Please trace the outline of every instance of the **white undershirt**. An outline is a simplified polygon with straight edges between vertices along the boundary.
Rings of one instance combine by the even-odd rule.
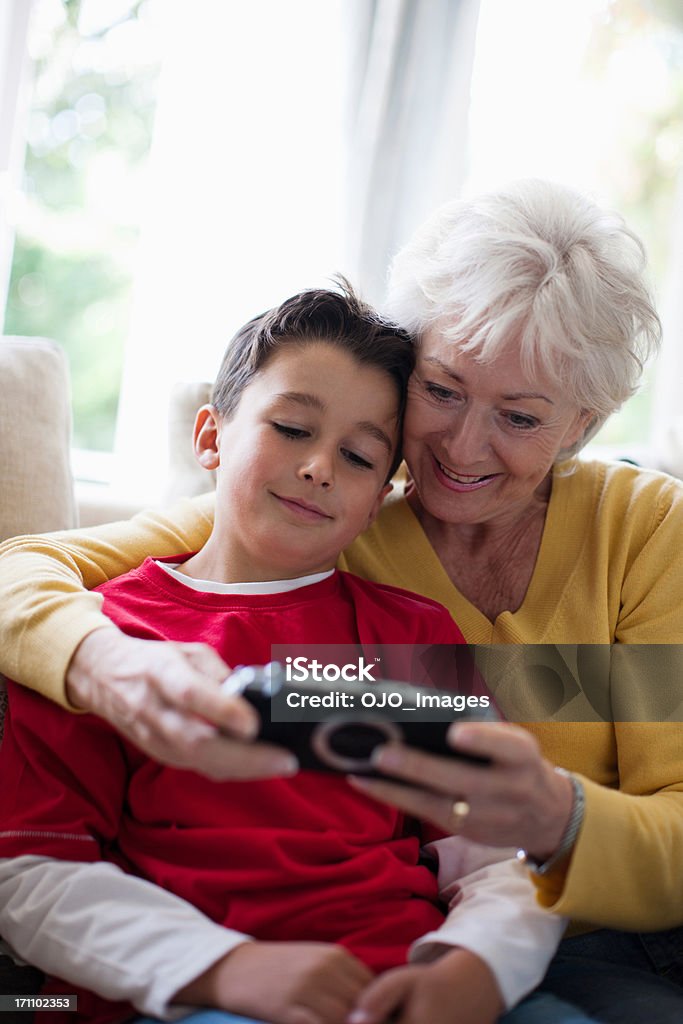
[[[214,581],[193,578],[182,572],[182,563],[171,563],[160,561],[154,562],[177,581],[193,590],[206,593],[253,595],[274,594],[285,593],[323,581],[333,575],[334,569],[291,579],[268,581],[233,583],[222,583]]]

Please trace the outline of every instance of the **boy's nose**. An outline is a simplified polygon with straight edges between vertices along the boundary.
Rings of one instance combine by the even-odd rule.
[[[318,453],[305,461],[301,466],[299,470],[299,477],[325,489],[329,489],[333,484],[334,480],[332,464],[331,460],[323,453]]]

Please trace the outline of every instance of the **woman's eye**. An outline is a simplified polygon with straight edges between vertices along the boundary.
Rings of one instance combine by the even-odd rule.
[[[529,430],[535,428],[538,424],[539,421],[535,418],[526,414],[514,413],[508,413],[504,415],[509,424],[516,429],[521,430]]]
[[[302,428],[291,426],[273,421],[272,425],[279,433],[291,439],[303,438],[309,436],[309,431]]]
[[[363,457],[352,451],[347,449],[342,449],[342,453],[345,459],[355,466],[364,469],[370,469],[374,468],[372,463]]]
[[[425,386],[427,393],[438,402],[448,402],[458,399],[458,394],[452,390],[436,384],[427,382]]]

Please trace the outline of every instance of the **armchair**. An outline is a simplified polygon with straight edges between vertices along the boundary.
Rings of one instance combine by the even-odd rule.
[[[71,412],[68,366],[64,352],[48,339],[3,337],[0,341],[0,431],[0,540],[19,534],[71,528],[78,524],[70,460]]]
[[[78,524],[70,463],[71,412],[68,366],[63,350],[47,339],[3,337],[0,343],[0,540],[19,534],[69,528]],[[31,967],[16,963],[3,949],[0,941],[0,992],[29,994],[37,991],[41,983],[42,973]],[[6,694],[0,676],[0,740],[5,709]],[[7,1023],[16,1016],[10,1012]]]
[[[86,526],[132,515],[138,507],[126,498],[94,494],[92,489],[76,493],[70,465],[71,415],[69,369],[64,351],[55,342],[42,338],[0,337],[0,541],[21,534],[37,533],[73,528],[80,522]],[[201,469],[194,459],[191,442],[191,429],[196,409],[209,399],[210,384],[178,384],[172,396],[169,421],[171,458],[165,500],[208,491],[213,485],[213,474]],[[43,975],[34,968],[15,961],[0,938],[0,994],[35,993],[41,985]],[[7,699],[3,679],[0,675],[0,743]],[[12,1024],[15,1014],[3,1015]]]

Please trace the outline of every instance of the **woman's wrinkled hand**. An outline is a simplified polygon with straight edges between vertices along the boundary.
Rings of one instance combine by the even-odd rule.
[[[113,627],[96,630],[82,641],[71,660],[66,677],[67,697],[76,708],[91,712],[105,719],[128,739],[156,760],[175,767],[191,769],[214,779],[250,779],[293,774],[297,769],[296,760],[287,752],[270,744],[251,743],[258,731],[258,715],[245,700],[221,691],[220,685],[230,673],[230,669],[213,649],[203,644],[145,640],[129,637]]]
[[[543,756],[534,737],[521,727],[505,723],[455,723],[449,728],[448,741],[454,750],[489,758],[491,763],[483,767],[460,759],[434,756],[397,744],[388,744],[376,750],[372,758],[377,768],[400,781],[353,778],[351,784],[380,800],[392,804],[416,818],[429,821],[448,833],[457,832],[472,840],[498,847],[521,847],[541,862],[551,856],[558,847],[571,815],[573,800],[573,788],[570,780],[557,772]]]

